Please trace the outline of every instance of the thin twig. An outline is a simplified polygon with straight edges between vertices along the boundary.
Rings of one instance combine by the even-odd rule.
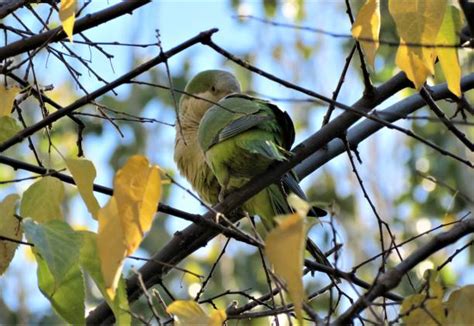
[[[451,229],[443,233],[437,235],[426,244],[419,247],[403,261],[393,268],[382,274],[367,292],[362,296],[335,321],[336,324],[347,324],[352,322],[353,318],[363,310],[378,297],[397,286],[400,282],[405,274],[419,263],[437,251],[444,248],[460,239],[466,235],[474,232],[474,218],[469,218],[457,224]]]
[[[420,91],[420,94],[426,102],[431,110],[435,113],[440,120],[447,128],[449,130],[465,145],[466,145],[471,152],[474,151],[474,144],[468,140],[465,134],[455,127],[438,106],[427,89],[423,86]]]
[[[131,270],[137,275],[139,282],[140,285],[144,295],[145,295],[147,301],[148,307],[151,311],[158,325],[162,324],[158,313],[155,308],[152,297],[148,291],[143,281],[142,275],[137,271],[134,269]]]

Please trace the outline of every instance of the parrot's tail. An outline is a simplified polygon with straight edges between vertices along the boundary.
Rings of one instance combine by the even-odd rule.
[[[332,264],[329,261],[325,255],[317,246],[312,240],[308,238],[306,244],[306,248],[307,250],[311,255],[317,263],[333,268]],[[340,283],[340,278],[337,276],[330,273],[325,273],[336,283]]]

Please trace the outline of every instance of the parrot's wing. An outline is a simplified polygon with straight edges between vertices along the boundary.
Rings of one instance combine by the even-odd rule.
[[[222,99],[205,113],[200,123],[198,134],[199,143],[204,152],[217,143],[250,129],[259,126],[263,128],[273,125],[279,129],[278,133],[281,135],[280,144],[286,151],[290,150],[295,138],[294,127],[292,121],[288,114],[269,102],[241,94],[231,94]]]
[[[295,139],[295,132],[293,123],[290,117],[287,112],[283,111],[276,105],[268,101],[252,97],[247,95],[241,94],[233,94],[229,96],[239,96],[242,98],[247,98],[260,105],[264,105],[268,109],[272,111],[283,136],[282,142],[281,146],[289,151],[291,148]]]
[[[262,122],[272,120],[271,116],[253,115],[247,115],[233,121],[221,130],[211,146],[217,143],[221,142],[225,140],[233,137],[262,123]]]

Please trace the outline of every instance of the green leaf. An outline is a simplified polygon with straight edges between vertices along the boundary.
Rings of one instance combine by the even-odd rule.
[[[68,323],[76,325],[85,323],[85,289],[83,275],[79,267],[79,264],[74,264],[64,276],[60,282],[56,282],[55,278],[48,267],[48,263],[34,250],[38,266],[37,272],[39,288],[44,295],[51,303],[55,311]]]
[[[5,141],[14,135],[21,130],[20,126],[17,124],[16,120],[10,117],[6,116],[2,116],[1,118],[0,116],[0,143],[4,142]]]
[[[265,14],[267,17],[272,18],[276,15],[277,3],[277,1],[275,0],[264,0],[263,3]]]
[[[114,300],[110,300],[107,294],[106,287],[101,270],[99,258],[97,254],[98,251],[97,246],[97,236],[95,233],[88,231],[78,231],[82,239],[82,245],[80,253],[80,263],[84,271],[88,273],[94,281],[114,313],[117,325],[131,325],[131,315],[128,313],[129,309],[125,286],[125,280],[121,276]]]
[[[23,224],[27,240],[35,245],[35,249],[38,253],[46,262],[51,273],[54,277],[56,284],[60,284],[74,264],[78,263],[80,250],[80,238],[76,232],[65,222],[56,220],[50,221],[43,224],[39,224],[30,219],[24,219]]]
[[[18,219],[14,217],[16,203],[20,197],[16,194],[7,195],[0,204],[0,235],[10,238],[10,239],[21,240],[23,233],[21,225]],[[5,240],[0,240],[0,275],[2,275],[8,267],[13,258],[19,243]]]
[[[23,217],[30,217],[39,222],[44,222],[55,219],[62,219],[63,216],[61,208],[61,204],[64,198],[64,186],[62,182],[55,178],[49,176],[41,179],[33,184],[24,192],[21,203],[20,210],[20,215]]]

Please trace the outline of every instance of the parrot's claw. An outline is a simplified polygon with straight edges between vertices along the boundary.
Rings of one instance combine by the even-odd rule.
[[[225,198],[224,190],[222,190],[219,192],[218,199],[221,204],[224,200]]]
[[[224,201],[227,196],[229,195],[229,191],[224,188],[222,188],[219,193],[218,198],[218,199],[220,203]]]

